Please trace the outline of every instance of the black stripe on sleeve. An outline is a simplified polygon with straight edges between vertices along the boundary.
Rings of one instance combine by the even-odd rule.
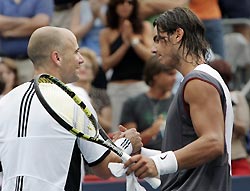
[[[110,153],[112,151],[108,150],[99,158],[99,159],[91,163],[88,163],[85,159],[85,161],[88,165],[90,167],[94,166],[98,164],[104,160]]]

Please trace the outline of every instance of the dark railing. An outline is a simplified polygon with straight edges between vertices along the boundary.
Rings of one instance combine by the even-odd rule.
[[[112,180],[104,181],[88,181],[83,183],[83,191],[125,191],[126,189],[126,183],[124,179],[110,179]],[[232,180],[232,191],[250,191],[250,176],[247,176],[243,177],[233,177]],[[140,181],[141,185],[144,186],[147,191],[160,191],[160,189],[153,189],[149,184],[144,181]]]

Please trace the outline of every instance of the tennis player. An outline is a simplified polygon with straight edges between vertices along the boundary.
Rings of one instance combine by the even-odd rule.
[[[82,190],[81,186],[82,178],[82,155],[89,165],[93,167],[93,171],[100,177],[105,178],[112,176],[107,166],[109,161],[119,162],[120,158],[103,147],[96,144],[79,139],[63,128],[48,114],[39,101],[35,93],[33,85],[33,81],[22,84],[3,97],[0,102],[0,111],[1,115],[0,126],[0,157],[3,173],[3,180],[2,191],[78,191]],[[84,60],[80,53],[76,38],[71,31],[61,28],[47,26],[36,30],[31,36],[28,47],[28,54],[34,65],[36,74],[47,73],[52,75],[67,83],[77,80],[75,71]],[[134,131],[127,131],[128,138],[133,136],[131,143],[139,141],[138,148],[139,150],[141,145],[139,134]],[[96,117],[96,113],[84,95],[79,95],[82,99]]]
[[[233,113],[229,90],[219,74],[207,64],[206,58],[208,47],[207,43],[204,38],[204,28],[200,20],[188,8],[175,8],[164,13],[157,18],[154,23],[155,28],[155,32],[153,52],[157,55],[160,62],[172,68],[176,69],[184,76],[177,93],[169,109],[167,118],[165,134],[161,151],[142,149],[140,154],[134,156],[126,163],[126,167],[135,162],[137,163],[131,166],[126,173],[129,174],[134,171],[135,175],[141,178],[161,175],[162,187],[162,191],[231,191],[230,173],[231,153],[231,142],[233,122]]]

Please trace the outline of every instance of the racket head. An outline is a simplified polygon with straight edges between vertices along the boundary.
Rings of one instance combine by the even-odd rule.
[[[36,94],[39,100],[48,113],[62,126],[76,136],[102,145],[112,150],[125,161],[126,161],[131,157],[124,152],[111,141],[105,132],[101,127],[93,115],[80,98],[68,87],[62,82],[58,79],[48,74],[41,74],[36,76],[34,80],[34,86]],[[160,184],[160,180],[156,178],[147,178],[146,180],[153,188],[157,188]],[[98,139],[99,131],[105,141]],[[90,124],[86,125],[87,121]],[[86,118],[88,120],[82,120]]]
[[[48,113],[62,126],[73,134],[79,137],[86,139],[92,138],[95,139],[98,137],[99,133],[97,123],[95,119],[89,120],[89,118],[93,116],[84,103],[73,91],[62,82],[58,79],[48,74],[41,74],[36,76],[34,80],[34,86],[36,94],[39,100]]]

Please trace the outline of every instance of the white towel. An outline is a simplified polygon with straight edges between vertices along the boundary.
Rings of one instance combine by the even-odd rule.
[[[126,176],[126,191],[146,191],[146,189],[140,185],[138,181],[136,175],[135,177],[134,173],[129,174],[131,175]],[[108,166],[112,173],[115,177],[119,177],[124,176],[127,170],[127,169],[122,168],[124,167],[124,164],[120,163],[109,163]]]

